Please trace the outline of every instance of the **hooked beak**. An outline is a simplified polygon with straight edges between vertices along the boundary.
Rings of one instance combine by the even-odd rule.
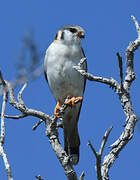
[[[79,31],[77,35],[78,37],[82,39],[83,38],[85,38],[84,32],[83,31]]]

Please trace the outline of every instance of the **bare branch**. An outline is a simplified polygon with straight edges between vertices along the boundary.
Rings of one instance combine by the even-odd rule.
[[[42,179],[40,175],[34,177],[39,180],[45,180],[43,179]]]
[[[3,78],[1,71],[0,72],[0,83],[3,87],[3,89],[6,85],[6,84]]]
[[[118,155],[120,152],[124,147],[131,139],[133,136],[135,125],[137,121],[137,118],[133,111],[132,104],[130,98],[130,88],[131,84],[135,78],[134,70],[133,65],[133,61],[134,51],[140,46],[140,42],[138,25],[139,24],[135,23],[136,27],[138,30],[138,38],[133,42],[131,42],[127,48],[126,53],[126,63],[127,67],[125,79],[123,84],[123,88],[119,93],[118,91],[119,98],[121,102],[123,110],[126,116],[126,124],[122,133],[118,139],[110,146],[112,149],[104,158],[101,171],[102,173],[102,180],[109,180],[109,178],[108,173],[111,166],[114,162],[118,156]],[[135,19],[134,16],[133,19]]]
[[[133,68],[133,63],[134,53],[136,49],[140,46],[140,30],[137,20],[136,22],[136,18],[133,16],[131,16],[133,20],[135,23],[136,28],[138,35],[138,37],[135,41],[131,42],[130,43],[126,50],[126,59],[127,69],[126,74],[125,81],[124,85],[127,91],[129,91],[130,86],[132,82],[135,78],[134,69],[133,71],[134,66]]]
[[[32,130],[36,130],[37,127],[43,122],[45,122],[41,119],[33,126]]]
[[[101,167],[101,160],[104,147],[107,141],[109,135],[113,127],[111,126],[105,133],[102,139],[101,147],[100,148],[99,152],[96,152],[96,151],[92,145],[90,141],[88,141],[88,144],[93,152],[96,158],[96,170],[97,178],[98,180],[102,180]]]
[[[105,145],[107,141],[109,135],[113,127],[112,125],[105,133],[102,139],[102,142],[100,148],[99,153],[102,157],[102,155],[104,148]]]
[[[110,79],[101,77],[93,76],[92,74],[88,73],[84,70],[82,70],[80,66],[74,66],[73,68],[78,71],[81,75],[88,79],[88,80],[98,82],[109,85],[111,87],[119,90],[119,86],[118,82],[111,77]],[[84,60],[82,58],[80,62]]]
[[[4,147],[5,133],[5,124],[4,117],[5,111],[7,100],[7,89],[6,84],[2,76],[1,71],[0,73],[0,78],[3,88],[3,102],[2,106],[1,119],[1,129],[0,144],[0,155],[2,156],[4,163],[8,179],[9,180],[13,180],[12,174],[11,173],[10,164],[9,164],[7,156],[4,150],[4,149],[3,145]]]
[[[78,66],[79,68],[80,66],[80,70],[83,64],[87,59],[85,56],[84,58],[82,58],[78,64]],[[77,67],[77,66],[75,66],[73,67]]]
[[[84,177],[85,175],[83,171],[79,179],[80,180],[84,180]]]
[[[46,135],[48,136],[49,140],[50,143],[53,149],[63,168],[66,175],[69,180],[76,180],[78,179],[76,173],[73,168],[70,161],[70,158],[63,149],[58,138],[57,121],[57,119],[54,115],[53,117],[52,115],[51,120],[47,120],[46,123]]]
[[[49,117],[49,116],[44,113],[43,112],[32,109],[30,109],[21,104],[18,103],[15,98],[13,88],[11,84],[12,83],[10,83],[6,81],[7,86],[9,91],[9,103],[16,108],[16,109],[20,111],[24,114],[30,116],[30,115],[41,119],[45,120],[51,117]]]
[[[93,75],[86,72],[82,69],[81,70],[81,65],[83,60],[81,58],[81,63],[77,64],[79,65],[77,66],[72,67],[77,70],[80,74],[89,80],[92,81],[100,82],[111,86],[111,87],[115,88],[116,92],[118,95],[124,112],[126,116],[126,125],[123,131],[118,140],[115,141],[111,146],[112,150],[105,157],[103,163],[101,168],[101,158],[101,157],[103,150],[105,144],[107,139],[104,140],[106,141],[102,141],[101,147],[99,153],[97,153],[89,141],[89,144],[96,158],[96,168],[98,180],[109,180],[108,172],[112,164],[113,164],[117,157],[120,152],[123,148],[130,140],[133,136],[134,128],[137,121],[137,118],[133,111],[132,104],[130,98],[130,87],[132,82],[134,81],[135,77],[134,71],[133,64],[134,51],[140,46],[140,28],[134,16],[132,16],[133,21],[134,20],[136,27],[138,35],[138,38],[133,42],[131,42],[127,48],[126,53],[126,62],[127,68],[125,78],[123,83],[123,79],[122,57],[117,53],[119,63],[120,73],[120,77],[121,81],[120,84],[115,80],[113,78],[109,79],[106,78],[93,76]],[[111,127],[108,132],[109,134],[112,128],[112,127]],[[101,171],[100,173],[100,167]]]
[[[101,155],[97,152],[95,150],[92,145],[90,141],[88,141],[88,145],[89,145],[96,158],[96,166],[95,166],[97,177],[98,180],[102,180],[101,171]]]
[[[0,139],[0,143],[3,147],[5,136],[5,124],[4,117],[5,111],[7,100],[7,91],[6,84],[0,71],[0,79],[2,83],[3,89],[3,101],[2,105],[1,120],[1,134]]]
[[[19,115],[14,115],[16,116],[8,115],[4,115],[5,118],[10,119],[20,119],[28,116],[25,114],[21,114]],[[0,114],[1,116],[1,112]]]
[[[122,90],[123,87],[123,69],[122,62],[122,58],[118,52],[116,53],[118,54],[116,54],[118,58],[119,67],[120,71],[120,84]]]
[[[19,102],[23,107],[24,105],[24,103],[21,96],[22,96],[22,94],[27,85],[27,83],[24,83],[23,87],[22,88],[19,92],[17,98]]]
[[[76,180],[78,179],[76,173],[73,168],[71,163],[70,158],[63,149],[58,137],[57,120],[58,119],[54,116],[51,117],[42,112],[32,109],[30,109],[24,105],[24,104],[23,100],[20,99],[21,104],[17,102],[14,95],[14,91],[12,85],[7,81],[5,81],[9,91],[9,103],[13,106],[18,110],[22,112],[24,115],[29,116],[31,116],[29,115],[42,119],[32,128],[35,129],[41,122],[45,121],[46,123],[46,134],[53,149],[63,168],[66,175],[69,180]],[[60,110],[60,114],[62,114],[62,119],[63,117],[63,113],[66,108],[70,106],[69,105],[64,103],[61,108]],[[25,87],[24,85],[21,91],[20,90],[20,94],[21,96],[23,91]],[[78,100],[77,102],[74,103],[78,103]]]
[[[9,180],[13,180],[13,177],[12,176],[10,164],[9,164],[7,156],[4,150],[4,147],[0,145],[0,155],[2,156],[4,163],[7,175],[8,179]]]
[[[138,35],[138,38],[140,38],[140,28],[138,23],[135,17],[133,16],[130,17],[133,19],[133,20],[135,24]]]
[[[90,147],[96,158],[97,159],[98,158],[98,154],[92,145],[90,141],[89,140],[87,145]]]

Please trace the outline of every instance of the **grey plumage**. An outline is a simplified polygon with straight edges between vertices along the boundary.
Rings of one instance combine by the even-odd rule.
[[[61,106],[64,102],[64,101],[67,96],[71,97],[83,97],[85,86],[86,81],[84,77],[80,75],[80,73],[76,71],[73,67],[79,63],[80,59],[85,56],[82,48],[80,44],[81,40],[84,36],[84,30],[80,26],[74,25],[68,25],[63,27],[58,31],[55,39],[53,43],[49,47],[46,52],[44,64],[44,71],[46,79],[53,94],[57,102],[59,102]],[[64,135],[64,148],[67,154],[72,156],[72,163],[77,165],[79,158],[79,152],[80,140],[78,130],[78,120],[82,103],[83,102],[79,102],[75,107],[67,109],[64,115],[63,121]],[[85,61],[82,68],[86,70],[87,65]]]

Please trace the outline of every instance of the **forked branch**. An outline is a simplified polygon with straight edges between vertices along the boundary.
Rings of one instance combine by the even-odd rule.
[[[118,94],[122,107],[123,110],[126,116],[126,124],[122,133],[118,139],[110,146],[113,149],[104,157],[103,164],[101,165],[101,177],[99,172],[99,176],[97,170],[97,174],[98,180],[109,180],[109,178],[108,173],[111,166],[114,162],[118,156],[120,152],[131,139],[133,136],[135,125],[137,121],[137,118],[133,110],[131,101],[130,96],[130,89],[131,83],[135,80],[134,65],[133,59],[134,57],[134,52],[140,45],[140,29],[139,25],[134,16],[132,16],[132,18],[135,24],[138,36],[138,37],[135,41],[130,43],[126,50],[126,62],[127,68],[125,77],[123,82],[123,78],[122,57],[117,53],[119,63],[120,75],[120,80],[121,78],[120,84],[115,80],[113,78],[109,79],[101,77],[97,77],[90,74],[81,69],[81,66],[77,65],[79,66],[74,67],[75,69],[81,73],[81,75],[88,79],[88,80],[93,81],[100,82],[109,85],[114,88],[115,88],[117,94]],[[99,155],[91,145],[89,142],[89,144],[96,158],[96,162],[100,162],[100,163],[96,164],[96,170],[98,166],[99,168],[101,163],[100,155],[99,157]],[[83,61],[82,59],[80,65]]]
[[[24,84],[22,88],[18,94],[18,101],[16,101],[16,99],[14,95],[14,90],[12,86],[8,81],[4,81],[7,88],[7,90],[9,93],[9,103],[22,113],[21,115],[15,116],[4,115],[3,111],[0,115],[4,118],[5,117],[9,118],[10,117],[14,119],[17,119],[22,118],[28,116],[32,116],[36,117],[40,119],[38,123],[33,127],[33,131],[34,130],[43,122],[45,122],[46,126],[46,134],[53,149],[63,168],[66,175],[69,180],[78,180],[75,170],[73,168],[71,161],[71,157],[68,156],[64,150],[59,140],[58,133],[57,122],[57,118],[54,116],[51,117],[43,112],[28,108],[24,103],[23,99],[22,98],[22,94],[27,84]],[[65,111],[66,108],[69,108],[69,105],[65,102],[69,99],[66,99],[60,110],[60,114],[62,119],[63,119],[63,115]],[[84,176],[84,173],[82,173],[79,180],[83,180]],[[37,179],[41,178],[41,176],[36,176]],[[74,103],[78,103],[78,100],[77,102]]]
[[[112,125],[105,133],[102,139],[101,145],[99,151],[100,152],[96,152],[96,151],[92,145],[90,141],[88,141],[88,145],[89,145],[96,158],[96,170],[97,178],[98,180],[102,180],[101,167],[101,160],[103,151],[109,135],[113,127]]]

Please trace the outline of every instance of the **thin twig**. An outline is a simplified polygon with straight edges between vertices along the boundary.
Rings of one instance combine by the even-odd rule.
[[[123,71],[122,58],[118,52],[116,54],[118,58],[119,68],[120,72],[119,76],[120,74],[120,85],[122,90],[123,86]]]
[[[90,141],[89,140],[87,145],[90,147],[96,158],[98,158],[98,155],[96,151],[92,145]]]
[[[104,148],[105,145],[107,141],[109,135],[113,127],[112,125],[105,133],[102,139],[102,140],[100,148],[99,153],[102,157],[102,155]]]
[[[83,67],[82,66],[87,59],[85,56],[84,58],[82,58],[78,64],[79,67]],[[76,67],[78,66],[73,66]]]
[[[14,115],[16,116],[8,115],[4,115],[5,118],[10,119],[19,119],[27,117],[27,114],[22,114],[18,115]],[[0,114],[1,116],[1,112]]]
[[[95,150],[90,141],[88,141],[88,145],[89,145],[96,158],[96,166],[95,166],[97,177],[98,180],[102,180],[101,171],[101,155],[97,152]]]
[[[22,113],[27,115],[28,116],[33,116],[38,118],[41,119],[45,120],[50,118],[49,116],[44,113],[43,112],[32,109],[27,108],[27,106],[25,109],[25,106],[21,104],[19,104],[16,100],[14,95],[14,91],[12,86],[11,83],[10,83],[6,81],[7,86],[9,91],[9,103],[18,110],[22,112]]]
[[[36,130],[37,127],[43,122],[45,121],[41,119],[32,127],[32,130]]]
[[[22,99],[22,94],[24,90],[27,86],[27,82],[26,84],[25,82],[22,88],[19,92],[17,98],[19,102],[22,106],[26,106],[24,104],[24,101]]]
[[[34,177],[39,180],[45,180],[43,179],[42,179],[40,175]]]
[[[85,174],[83,171],[79,179],[80,180],[84,180]]]
[[[96,152],[96,151],[92,145],[90,141],[88,141],[88,144],[93,152],[96,158],[96,170],[97,178],[98,180],[102,180],[101,167],[101,161],[102,155],[104,148],[105,145],[107,141],[109,135],[113,127],[111,126],[105,133],[102,139],[101,145],[99,151],[100,152]]]
[[[140,29],[139,24],[134,16],[132,15],[131,17],[133,20],[135,24],[138,35],[138,38],[140,38]]]

